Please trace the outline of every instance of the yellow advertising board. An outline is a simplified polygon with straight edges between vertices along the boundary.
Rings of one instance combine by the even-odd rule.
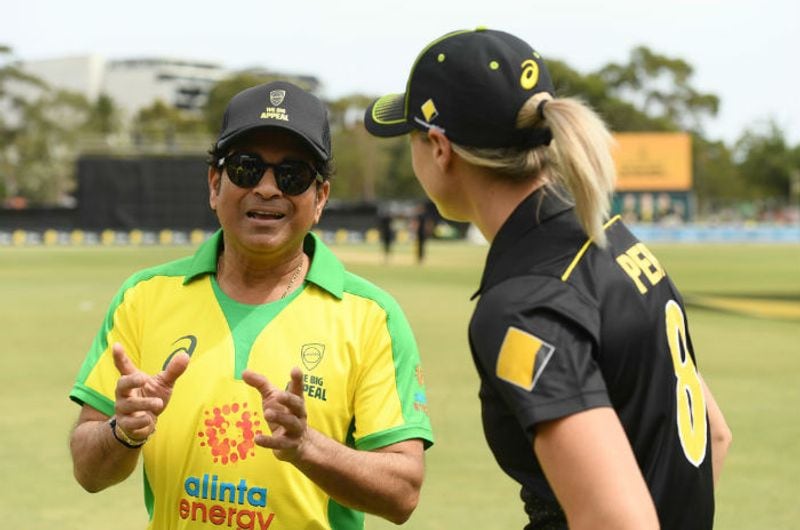
[[[692,186],[691,151],[691,136],[687,133],[637,133],[615,133],[614,137],[617,144],[613,152],[617,173],[616,191],[689,191]]]

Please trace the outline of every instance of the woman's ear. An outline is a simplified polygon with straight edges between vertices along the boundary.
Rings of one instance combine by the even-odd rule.
[[[451,167],[453,153],[451,143],[442,130],[435,127],[431,127],[426,134],[431,145],[432,153],[432,158],[442,172],[447,172]]]

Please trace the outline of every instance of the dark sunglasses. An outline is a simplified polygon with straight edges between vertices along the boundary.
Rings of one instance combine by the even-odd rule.
[[[287,160],[274,164],[263,161],[258,155],[250,153],[234,153],[226,157],[220,158],[217,164],[219,168],[224,167],[230,180],[240,188],[252,188],[257,186],[267,169],[272,168],[277,187],[283,194],[292,196],[299,195],[305,192],[315,180],[322,182],[323,178],[310,163],[298,160]]]

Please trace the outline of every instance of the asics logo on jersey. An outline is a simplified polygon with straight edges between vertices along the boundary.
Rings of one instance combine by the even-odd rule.
[[[190,357],[192,356],[197,344],[197,338],[193,335],[186,335],[176,340],[172,345],[177,347],[166,359],[161,369],[164,370],[175,355],[181,352],[185,352]]]

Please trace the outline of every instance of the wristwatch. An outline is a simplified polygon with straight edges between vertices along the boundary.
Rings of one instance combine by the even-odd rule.
[[[134,440],[127,435],[122,428],[117,429],[117,422],[116,417],[112,417],[109,422],[108,422],[114,437],[119,443],[130,449],[137,449],[144,445],[149,438],[149,436],[142,440]]]

